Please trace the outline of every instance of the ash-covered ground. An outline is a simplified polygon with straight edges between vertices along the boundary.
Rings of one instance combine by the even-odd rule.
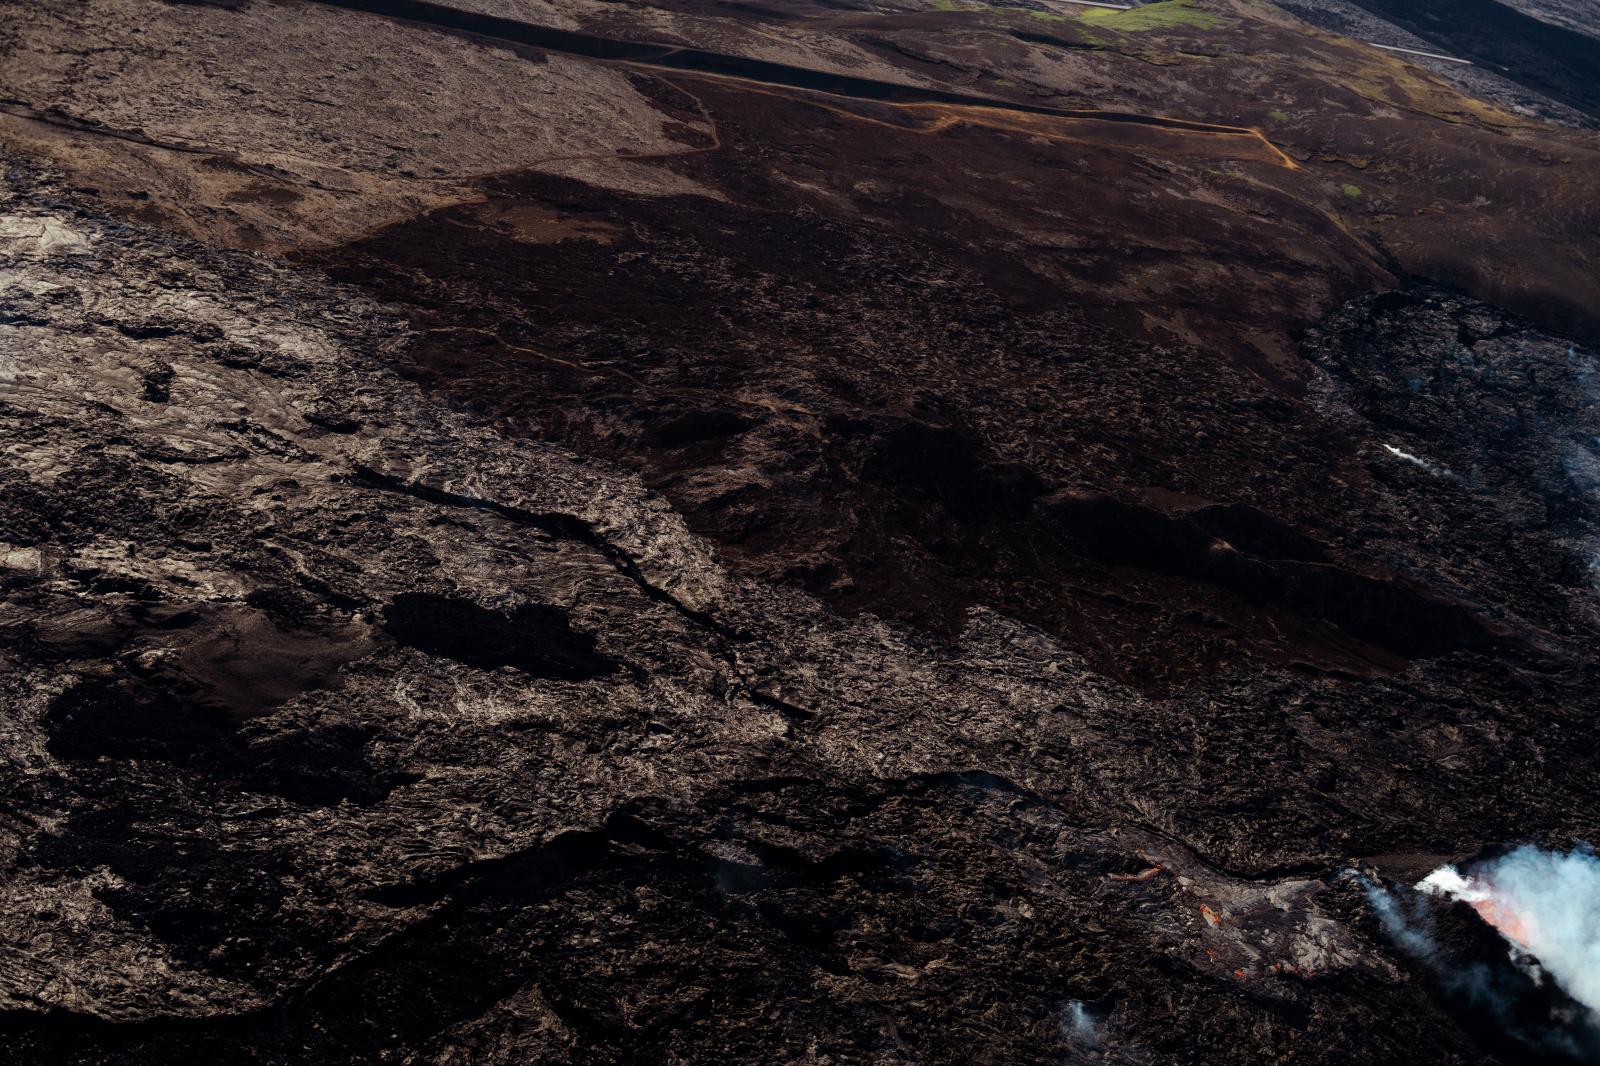
[[[1580,901],[1600,885],[1600,735],[1600,352],[1600,138],[1472,98],[1427,71],[1247,0],[1172,1],[1118,14],[960,4],[742,5],[525,0],[433,5],[53,0],[0,7],[0,1053],[10,1062],[714,1062],[1496,1063],[1584,1061],[1597,1045],[1583,922],[1536,892],[1545,870]],[[666,65],[616,42],[679,44]]]

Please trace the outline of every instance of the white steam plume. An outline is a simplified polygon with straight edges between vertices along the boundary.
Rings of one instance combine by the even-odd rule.
[[[1469,903],[1507,938],[1517,954],[1531,955],[1561,989],[1591,1012],[1591,1023],[1600,1023],[1600,857],[1585,846],[1569,852],[1546,851],[1526,844],[1492,860],[1471,866],[1465,875],[1451,866],[1442,867],[1417,885],[1418,890]]]
[[[1375,916],[1391,941],[1427,967],[1449,993],[1462,998],[1510,1039],[1549,1052],[1557,1052],[1579,1061],[1594,1061],[1597,1042],[1596,1016],[1583,1007],[1586,1017],[1574,1017],[1565,1010],[1553,1008],[1543,1024],[1519,1011],[1519,1002],[1527,986],[1519,981],[1529,979],[1538,986],[1545,976],[1531,956],[1513,944],[1508,951],[1508,965],[1500,968],[1480,960],[1458,959],[1434,937],[1432,913],[1424,893],[1410,893],[1398,885],[1392,889],[1351,872],[1365,894]],[[1478,891],[1452,867],[1444,867],[1425,881],[1430,889],[1460,888],[1470,897]]]
[[[1453,478],[1454,476],[1450,471],[1427,460],[1390,444],[1385,443],[1380,446],[1391,455],[1402,460],[1425,470],[1434,475]]]
[[[1098,1048],[1103,1040],[1101,1025],[1084,1002],[1074,999],[1067,1003],[1063,1013],[1062,1025],[1064,1033],[1071,1043],[1084,1048]]]

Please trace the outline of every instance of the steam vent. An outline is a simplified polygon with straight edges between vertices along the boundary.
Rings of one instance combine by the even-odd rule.
[[[0,0],[0,1062],[10,1066],[769,1066],[1503,1066],[1600,1063],[1600,0]]]

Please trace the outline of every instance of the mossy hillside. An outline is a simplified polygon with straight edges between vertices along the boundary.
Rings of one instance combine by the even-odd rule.
[[[1090,24],[1125,33],[1130,33],[1186,27],[1209,29],[1225,24],[1227,20],[1216,14],[1196,8],[1187,0],[1164,0],[1160,2],[1124,10],[1115,10],[1104,8],[1085,8],[1079,17]]]

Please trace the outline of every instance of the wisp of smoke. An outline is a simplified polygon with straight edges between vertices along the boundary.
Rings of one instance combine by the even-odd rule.
[[[1586,846],[1567,852],[1543,850],[1526,844],[1492,860],[1473,865],[1465,875],[1451,866],[1442,867],[1417,885],[1419,890],[1470,904],[1509,940],[1514,956],[1530,955],[1561,989],[1591,1012],[1591,1024],[1600,1024],[1600,857]]]
[[[1071,1043],[1084,1048],[1097,1048],[1103,1042],[1100,1024],[1083,1001],[1074,999],[1067,1003],[1063,1013],[1062,1026],[1065,1034]]]
[[[1437,956],[1437,947],[1430,932],[1421,922],[1419,917],[1404,914],[1399,899],[1381,885],[1358,875],[1358,880],[1374,913],[1387,935],[1406,952],[1415,958],[1432,963]]]
[[[1450,471],[1418,456],[1392,445],[1384,443],[1380,446],[1391,455],[1404,461],[1423,469],[1436,476],[1453,477]]]

